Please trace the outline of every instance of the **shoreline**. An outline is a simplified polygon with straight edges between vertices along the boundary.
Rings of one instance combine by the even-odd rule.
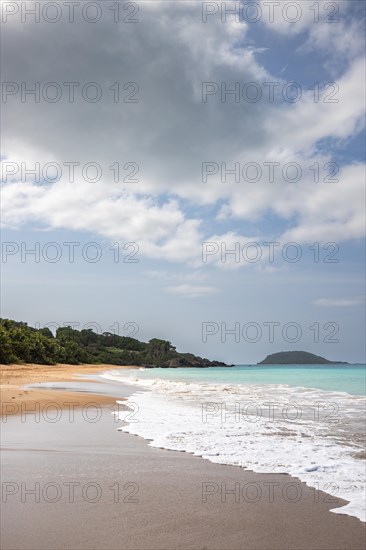
[[[103,414],[97,422],[91,421],[78,408],[72,421],[64,414],[56,424],[42,417],[38,423],[32,415],[27,415],[23,424],[17,415],[10,417],[3,425],[2,483],[5,494],[1,510],[2,522],[1,547],[5,550],[112,550],[364,550],[365,525],[355,518],[329,512],[330,508],[342,506],[342,499],[335,504],[326,493],[312,489],[287,474],[258,474],[240,467],[218,464],[186,452],[170,451],[149,446],[145,439],[119,431],[123,421],[117,422],[108,408],[102,407]]]
[[[46,407],[50,409],[54,408],[61,409],[70,408],[71,404],[75,408],[86,406],[92,402],[100,406],[114,405],[117,399],[121,399],[120,395],[104,395],[100,393],[87,391],[88,378],[79,377],[79,375],[92,375],[114,369],[133,369],[133,366],[120,366],[105,364],[82,364],[78,365],[62,364],[51,365],[31,364],[0,364],[0,417],[4,415],[8,416],[31,413],[40,408]],[[77,381],[79,386],[85,384],[85,390],[80,391],[42,387],[24,387],[33,384],[70,382]],[[101,383],[95,379],[93,383]]]
[[[187,452],[168,450],[150,446],[148,440],[120,431],[125,422],[113,416],[110,405],[128,398],[129,388],[121,384],[117,387],[109,380],[97,382],[109,395],[89,393],[98,373],[122,367],[107,365],[64,365],[51,367],[40,365],[9,365],[1,372],[8,371],[0,386],[11,392],[28,392],[26,397],[16,394],[15,404],[33,405],[50,399],[55,406],[78,401],[79,405],[72,414],[60,414],[56,420],[51,415],[17,414],[2,419],[2,475],[5,498],[2,507],[2,546],[4,550],[64,549],[117,550],[340,550],[364,550],[365,525],[356,518],[329,512],[347,502],[341,499],[333,500],[329,494],[314,489],[288,474],[257,473],[240,467],[215,463]],[[88,392],[33,388],[21,391],[21,385],[36,383],[71,383],[74,388],[84,388]],[[97,418],[88,416],[81,407],[86,399],[88,403],[100,404]],[[20,509],[22,514],[21,526],[18,520]],[[79,374],[92,377],[77,378]],[[55,498],[55,490],[61,498]],[[95,491],[100,494],[95,500]]]

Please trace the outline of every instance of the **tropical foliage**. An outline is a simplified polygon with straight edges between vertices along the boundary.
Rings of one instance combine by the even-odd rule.
[[[209,366],[210,361],[188,354],[182,354],[177,352],[175,347],[168,341],[155,338],[146,343],[130,337],[124,337],[108,332],[98,334],[89,329],[78,331],[69,326],[57,328],[55,337],[49,328],[36,329],[23,322],[18,322],[7,319],[0,319],[0,364],[19,363],[30,363],[47,364],[66,363],[70,364],[87,363],[103,363],[117,365],[174,366]]]

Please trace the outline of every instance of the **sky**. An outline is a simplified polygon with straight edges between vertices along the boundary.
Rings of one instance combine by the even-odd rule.
[[[48,3],[1,2],[2,30],[1,165],[2,317],[25,321],[34,326],[72,326],[133,336],[145,341],[156,337],[170,340],[180,350],[235,364],[256,363],[272,352],[300,349],[335,360],[365,362],[365,156],[365,3],[355,1],[321,2],[212,2],[168,1],[104,2]]]

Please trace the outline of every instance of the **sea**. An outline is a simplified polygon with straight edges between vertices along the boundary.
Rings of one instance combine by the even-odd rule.
[[[134,392],[116,413],[121,421],[120,430],[146,438],[151,446],[192,453],[216,463],[234,465],[260,473],[287,473],[313,487],[331,495],[333,499],[345,499],[348,504],[332,509],[334,513],[350,515],[366,522],[366,364],[333,364],[329,365],[238,365],[228,368],[217,367],[211,368],[150,369],[112,370],[101,375],[105,378],[134,386]]]

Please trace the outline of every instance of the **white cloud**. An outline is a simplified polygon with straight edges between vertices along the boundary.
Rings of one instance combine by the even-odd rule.
[[[265,16],[261,19],[267,27],[273,31],[286,36],[293,36],[306,32],[306,40],[298,50],[311,52],[326,53],[326,67],[336,73],[340,63],[364,54],[364,10],[361,2],[350,2],[346,0],[339,0],[335,2],[328,2],[324,0],[315,3],[309,2],[289,2],[285,0],[278,0],[273,8],[274,18],[270,21],[268,2],[260,0]]]
[[[298,214],[299,220],[297,226],[290,229],[283,234],[282,239],[296,242],[327,241],[343,242],[349,239],[356,239],[364,237],[365,231],[365,196],[364,179],[365,171],[363,165],[359,164],[349,166],[340,171],[336,177],[340,180],[334,183],[321,183],[313,185],[313,192],[308,188],[307,193],[300,190],[291,212]]]
[[[179,285],[166,288],[167,292],[183,296],[192,297],[199,297],[214,294],[220,290],[218,288],[211,286],[202,286],[187,284],[182,284],[184,285]]]
[[[317,306],[328,307],[348,307],[363,304],[365,300],[361,298],[349,299],[336,298],[336,299],[321,298],[314,301],[313,304]]]
[[[36,162],[98,162],[103,168],[103,176],[98,183],[88,183],[79,178],[72,184],[63,176],[57,184],[42,185],[16,180],[3,186],[2,202],[4,226],[18,228],[31,222],[53,229],[61,228],[95,233],[107,239],[137,241],[143,254],[151,258],[200,264],[202,242],[212,240],[232,242],[233,238],[248,242],[264,236],[245,238],[225,228],[213,237],[201,215],[193,213],[195,206],[222,204],[217,218],[224,224],[233,220],[260,221],[271,212],[287,222],[289,228],[276,239],[301,241],[337,241],[361,238],[364,234],[364,213],[363,164],[348,164],[338,173],[339,182],[314,184],[309,166],[317,162],[323,167],[332,157],[318,152],[317,143],[324,138],[347,140],[362,128],[364,117],[364,60],[359,58],[357,22],[345,30],[343,25],[312,25],[310,9],[297,27],[277,22],[270,27],[277,32],[309,31],[308,44],[327,50],[339,40],[338,51],[346,49],[348,66],[338,79],[337,103],[324,103],[324,94],[316,104],[312,92],[304,92],[302,100],[295,104],[201,102],[202,81],[226,82],[229,89],[235,82],[262,82],[275,80],[257,60],[255,53],[262,45],[243,47],[249,26],[231,19],[224,25],[218,16],[202,24],[200,6],[183,3],[144,3],[141,7],[141,22],[135,25],[113,26],[108,23],[81,26],[37,24],[37,34],[32,25],[4,25],[7,50],[5,60],[6,80],[26,83],[58,81],[100,82],[104,90],[103,101],[95,105],[86,102],[24,103],[10,97],[3,110],[3,150],[8,160],[32,166]],[[296,184],[286,182],[280,174],[273,183],[222,182],[219,174],[202,183],[201,166],[204,161],[235,163],[278,161],[282,164],[297,161],[303,170],[303,178]],[[109,97],[108,86],[116,80],[139,82],[139,104],[114,103]],[[139,165],[138,184],[115,183],[109,166],[118,161],[122,165],[132,161]],[[45,42],[54,47],[45,49]],[[26,64],[23,51],[28,52]]]

